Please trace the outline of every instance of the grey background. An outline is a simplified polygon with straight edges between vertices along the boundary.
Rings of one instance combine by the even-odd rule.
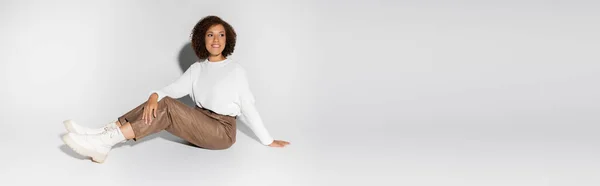
[[[0,174],[2,185],[60,184],[69,185],[270,185],[527,185],[600,185],[598,122],[600,65],[599,60],[600,7],[598,1],[544,1],[540,0],[466,1],[357,1],[65,1],[16,1],[0,1],[0,101],[2,105],[0,115]],[[123,114],[146,100],[150,90],[159,89],[175,80],[195,60],[188,41],[191,29],[198,20],[207,15],[218,15],[233,25],[238,34],[238,42],[233,57],[248,69],[251,87],[257,99],[257,106],[267,128],[274,138],[291,141],[291,145],[282,149],[262,146],[245,126],[241,124],[237,144],[225,151],[211,151],[194,148],[164,131],[139,142],[123,144],[114,149],[104,164],[95,164],[73,153],[58,138],[65,132],[61,121],[71,118],[85,125],[99,127]],[[186,103],[192,105],[190,98],[181,98]]]

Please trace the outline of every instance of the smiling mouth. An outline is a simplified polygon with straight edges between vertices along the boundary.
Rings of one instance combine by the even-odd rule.
[[[210,45],[214,48],[219,48],[221,46],[217,44],[218,45],[212,44],[214,45]]]

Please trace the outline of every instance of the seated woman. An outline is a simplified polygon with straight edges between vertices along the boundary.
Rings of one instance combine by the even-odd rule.
[[[207,16],[199,21],[192,30],[191,40],[193,49],[198,58],[207,60],[195,62],[174,82],[160,90],[151,91],[148,100],[101,128],[97,129],[88,128],[78,125],[72,120],[63,121],[69,133],[63,136],[63,141],[72,149],[79,154],[90,158],[95,162],[102,163],[114,145],[130,139],[136,140],[157,132],[165,130],[197,146],[208,149],[226,149],[232,146],[236,140],[236,120],[238,116],[247,124],[259,139],[262,144],[272,147],[283,147],[291,143],[280,140],[274,140],[267,131],[259,114],[254,104],[255,100],[248,83],[246,72],[242,66],[235,61],[227,58],[234,50],[236,39],[236,34],[233,28],[226,22],[215,16]],[[177,99],[189,94],[196,104],[194,109],[177,100]]]

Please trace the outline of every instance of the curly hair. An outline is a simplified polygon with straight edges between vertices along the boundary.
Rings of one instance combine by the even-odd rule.
[[[210,15],[201,19],[194,27],[191,34],[191,41],[192,47],[195,53],[199,59],[206,59],[210,54],[205,46],[205,35],[208,30],[211,26],[217,25],[221,25],[225,28],[226,42],[224,50],[223,49],[222,54],[225,58],[230,55],[234,52],[236,41],[236,33],[231,25],[226,22],[220,18],[214,15]]]

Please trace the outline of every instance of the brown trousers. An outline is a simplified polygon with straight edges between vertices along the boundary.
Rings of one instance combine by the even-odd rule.
[[[134,141],[135,141],[151,134],[165,130],[195,145],[203,148],[217,150],[230,148],[235,143],[236,139],[236,117],[219,114],[207,109],[196,106],[192,108],[177,100],[167,96],[159,101],[156,112],[156,116],[148,126],[142,118],[146,101],[117,119],[121,124],[130,123],[135,136]]]

